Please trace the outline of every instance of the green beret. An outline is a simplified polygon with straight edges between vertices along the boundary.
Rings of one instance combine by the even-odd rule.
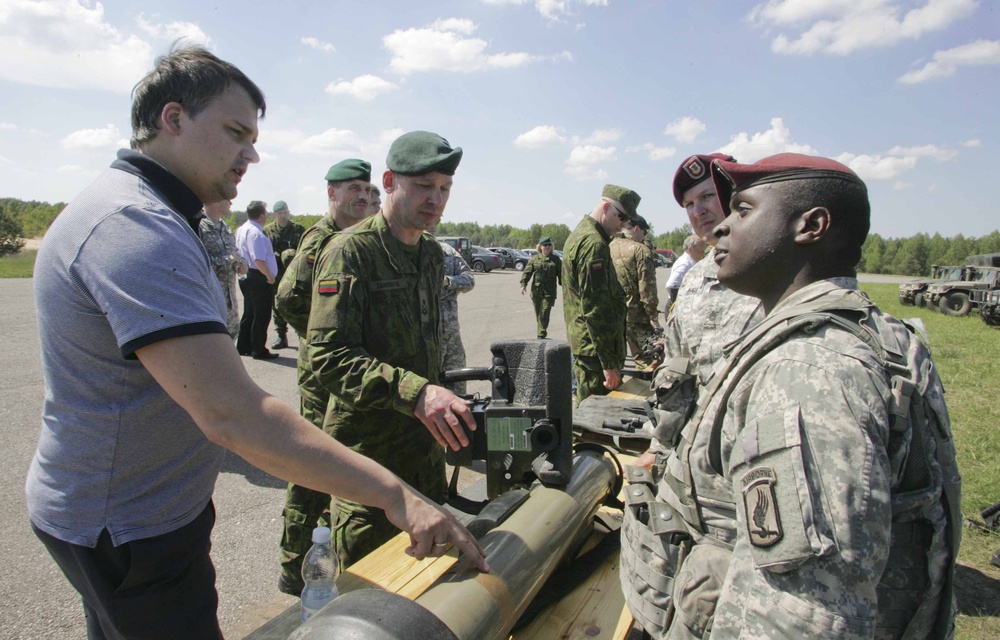
[[[637,217],[637,207],[641,198],[636,192],[617,185],[607,184],[603,188],[602,196],[617,201],[632,218]]]
[[[272,208],[272,211],[275,212],[283,210],[288,210],[289,208],[285,201],[281,200],[275,202]]]
[[[330,167],[325,177],[325,181],[336,181],[359,180],[370,182],[371,174],[371,167],[370,163],[363,160],[353,158],[344,160]]]
[[[414,131],[402,135],[393,142],[389,150],[386,162],[387,168],[395,173],[411,176],[420,175],[432,172],[437,172],[453,176],[464,153],[460,147],[453,149],[447,140],[434,133],[423,131]]]
[[[551,244],[551,237],[547,236],[542,238],[538,241],[538,244]]]

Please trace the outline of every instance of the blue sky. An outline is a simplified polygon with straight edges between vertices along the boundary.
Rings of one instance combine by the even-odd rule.
[[[244,177],[235,206],[241,210],[250,199],[288,201],[294,215],[326,211],[324,175],[329,165],[350,156],[368,159],[379,176],[390,141],[405,130],[435,130],[466,151],[444,219],[526,227],[534,223],[562,222],[570,226],[593,207],[604,183],[624,184],[642,195],[639,211],[662,233],[687,220],[670,193],[673,173],[687,155],[723,150],[747,163],[786,150],[834,157],[853,167],[869,184],[873,208],[872,230],[886,236],[909,236],[918,232],[980,236],[1000,228],[994,208],[1000,123],[1000,18],[996,3],[983,0],[772,0],[765,2],[618,0],[474,0],[431,2],[287,2],[176,0],[170,1],[0,0],[0,197],[68,201],[105,167],[129,135],[130,89],[179,36],[205,45],[246,72],[264,90],[269,105],[257,145],[263,160]]]

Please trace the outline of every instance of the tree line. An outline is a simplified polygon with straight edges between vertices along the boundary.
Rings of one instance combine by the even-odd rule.
[[[963,265],[967,256],[1000,252],[1000,231],[994,231],[988,235],[976,238],[960,234],[951,238],[923,233],[906,238],[884,238],[878,234],[870,234],[864,244],[858,270],[863,273],[923,276],[930,274],[932,265]],[[556,249],[562,248],[573,229],[563,223],[535,224],[524,230],[507,224],[483,225],[473,222],[441,222],[436,235],[468,237],[473,244],[488,247],[534,248],[542,237],[550,237]],[[0,198],[0,255],[17,252],[24,245],[20,238],[41,237],[66,204],[26,201],[13,198]],[[652,242],[656,248],[670,249],[679,255],[685,238],[692,233],[691,225],[685,224],[666,233],[658,234],[651,232]],[[244,211],[233,211],[226,222],[234,229],[247,219]],[[320,215],[292,216],[295,221],[308,227],[320,219]]]

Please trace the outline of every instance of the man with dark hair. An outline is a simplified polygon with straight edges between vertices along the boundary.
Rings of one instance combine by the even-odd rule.
[[[658,319],[658,301],[654,258],[653,252],[645,242],[649,226],[645,219],[638,215],[625,224],[620,237],[615,237],[609,245],[617,277],[625,293],[627,310],[625,335],[627,344],[637,368],[644,369],[653,364],[653,358],[643,355],[643,344],[650,344],[660,326]]]
[[[255,359],[277,359],[278,354],[267,350],[266,339],[271,317],[274,295],[274,284],[278,269],[277,260],[270,241],[263,231],[263,226],[267,213],[266,203],[254,200],[247,207],[247,221],[237,229],[235,236],[237,248],[241,257],[249,266],[246,277],[240,280],[240,288],[244,298],[244,309],[240,324],[240,330],[236,345],[240,355],[250,355]]]
[[[280,200],[271,207],[275,219],[263,226],[263,231],[270,241],[276,260],[277,272],[273,286],[274,291],[278,288],[288,265],[294,256],[300,240],[306,228],[290,219],[291,213],[286,201]],[[276,335],[276,339],[270,346],[274,349],[281,349],[288,348],[287,335],[287,322],[276,306],[273,310],[273,318]]]
[[[343,444],[380,462],[424,494],[439,500],[446,496],[444,446],[457,450],[469,443],[460,421],[472,430],[475,421],[465,401],[438,383],[442,365],[440,299],[445,270],[441,247],[429,231],[437,226],[443,214],[463,151],[433,132],[417,131],[404,134],[391,143],[382,180],[385,198],[381,212],[335,235],[319,253],[316,261],[311,311],[308,324],[308,351],[311,370],[330,395],[324,430]],[[377,512],[340,493],[332,512],[335,545],[344,568],[352,564],[395,535],[396,525]]]
[[[298,252],[289,265],[287,273],[278,288],[276,307],[293,327],[299,338],[297,376],[300,395],[301,415],[322,430],[330,392],[324,389],[313,373],[309,360],[307,327],[312,298],[313,272],[317,255],[333,235],[356,224],[370,215],[369,200],[371,165],[366,161],[352,158],[344,160],[330,167],[326,175],[329,213],[304,233],[299,245]],[[281,541],[279,591],[299,596],[304,585],[301,578],[301,565],[303,557],[312,544],[311,535],[315,526],[328,526],[331,495],[289,483],[283,515],[284,524]]]
[[[625,363],[625,294],[616,276],[610,250],[611,237],[636,215],[640,197],[636,192],[616,185],[607,184],[598,203],[569,236],[563,250],[561,283],[563,290],[564,314],[569,342],[574,359],[574,371],[577,386],[576,403],[592,395],[604,395],[621,385],[620,369]]]
[[[211,495],[227,448],[269,473],[382,508],[394,523],[411,532],[411,556],[441,556],[453,542],[484,569],[483,551],[456,520],[380,466],[331,440],[252,382],[234,350],[225,324],[226,306],[207,253],[196,235],[202,204],[236,197],[239,180],[259,157],[254,147],[265,104],[261,92],[239,70],[200,47],[178,49],[156,60],[155,68],[135,89],[133,150],[121,150],[116,161],[64,209],[47,233],[36,259],[34,285],[46,393],[39,443],[25,482],[31,527],[82,598],[89,638],[221,638],[216,612],[215,571],[208,551],[215,514]]]
[[[732,290],[760,299],[767,317],[733,344],[668,466],[686,465],[690,486],[674,482],[668,474],[658,485],[657,519],[683,525],[670,540],[689,550],[674,571],[673,620],[664,637],[710,634],[712,638],[949,638],[954,632],[953,573],[961,530],[960,483],[943,387],[927,350],[909,328],[881,311],[858,288],[855,269],[870,213],[866,186],[850,168],[830,159],[787,153],[746,165],[716,159],[712,177],[729,214],[715,229],[719,280]]]

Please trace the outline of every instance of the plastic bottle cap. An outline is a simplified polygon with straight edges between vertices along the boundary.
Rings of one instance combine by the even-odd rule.
[[[327,527],[316,527],[312,534],[312,542],[315,544],[328,544],[331,540],[331,529]]]

